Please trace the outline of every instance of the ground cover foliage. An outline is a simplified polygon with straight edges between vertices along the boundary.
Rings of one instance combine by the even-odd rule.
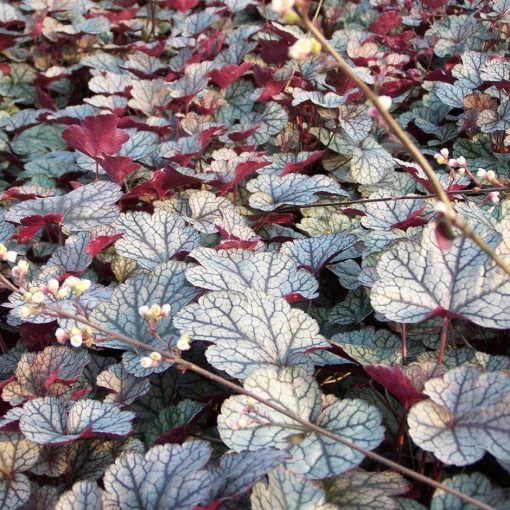
[[[0,250],[2,280],[0,466],[0,508],[8,509],[385,509],[509,508],[510,444],[510,361],[508,355],[510,276],[471,239],[452,226],[434,195],[434,185],[353,81],[339,70],[331,54],[309,42],[304,24],[288,24],[291,2],[273,2],[273,8],[257,0],[0,0],[0,151],[2,155]],[[502,261],[510,265],[510,219],[509,200],[510,120],[509,1],[405,0],[327,1],[300,5],[361,80],[371,86],[430,163],[456,211]],[[435,488],[384,459],[444,484]],[[479,501],[468,503],[450,492],[454,489]]]

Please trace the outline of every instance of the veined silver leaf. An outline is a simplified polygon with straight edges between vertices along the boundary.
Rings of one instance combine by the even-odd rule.
[[[346,472],[326,483],[326,490],[328,502],[335,504],[337,508],[344,510],[395,510],[395,504],[392,497],[407,492],[410,488],[410,484],[399,474],[391,471],[381,472],[370,472],[357,468]]]
[[[157,322],[158,334],[171,345],[175,345],[178,335],[172,324],[172,319],[177,312],[194,298],[199,291],[188,283],[185,277],[186,263],[170,261],[155,268],[151,274],[138,274],[129,279],[124,283],[115,288],[110,300],[95,308],[91,316],[92,321],[114,331],[139,340],[157,348],[161,347],[159,341],[150,333],[147,321],[138,312],[139,307],[144,306],[171,304],[171,311],[169,316]],[[100,343],[110,348],[126,350],[124,357],[124,362],[129,372],[139,377],[143,377],[153,373],[155,369],[145,369],[141,367],[140,362],[141,357],[146,356],[147,352],[120,340],[103,340],[105,336],[98,332],[96,336]],[[161,363],[157,370],[165,370],[169,367],[169,363]]]
[[[324,265],[331,261],[341,253],[354,246],[357,241],[356,237],[348,231],[344,231],[339,233],[295,240],[286,242],[281,246],[280,253],[284,254],[294,259],[299,266],[304,268],[315,274],[321,271]]]
[[[459,466],[469,465],[479,460],[487,451],[503,461],[510,461],[510,408],[508,404],[510,400],[510,377],[500,372],[485,372],[478,366],[461,366],[448,371],[443,376],[427,380],[424,391],[431,399],[419,403],[412,407],[408,415],[409,433],[414,442],[426,451],[431,451],[442,462]]]
[[[255,179],[250,180],[246,187],[252,194],[249,199],[250,206],[256,209],[267,211],[272,211],[283,205],[308,205],[317,202],[320,198],[315,194],[320,193],[325,193],[342,196],[348,196],[348,193],[341,188],[337,181],[328,176],[320,175],[307,176],[307,175],[291,173],[283,176],[273,175],[261,175]]]
[[[480,473],[473,473],[471,474],[459,474],[442,482],[445,486],[455,489],[468,496],[470,496],[485,504],[498,510],[508,510],[510,502],[502,488],[494,486],[487,477]],[[432,498],[430,510],[464,510],[467,506],[465,502],[441,489],[436,489]]]
[[[114,435],[126,435],[132,430],[131,421],[135,414],[128,411],[120,411],[116,405],[111,403],[102,403],[96,400],[84,399],[73,404],[68,413],[63,405],[54,397],[32,399],[23,406],[23,414],[20,420],[20,429],[27,438],[39,444],[52,444],[67,443],[79,438],[83,435],[92,433]]]
[[[94,480],[85,480],[76,482],[70,490],[61,495],[54,510],[68,510],[72,508],[74,510],[102,510],[102,498],[101,491]]]
[[[242,293],[245,289],[255,289],[272,296],[285,297],[296,293],[306,299],[315,299],[318,295],[318,283],[312,274],[302,269],[298,269],[296,262],[285,255],[275,252],[255,252],[247,250],[233,249],[217,251],[209,248],[198,248],[191,253],[191,257],[201,265],[189,268],[186,273],[187,278],[194,286],[210,290],[229,290]]]
[[[285,463],[285,467],[296,473],[312,479],[322,479],[344,472],[362,461],[363,455],[342,444],[310,431],[292,419],[258,402],[248,404],[247,396],[233,396],[224,402],[218,420],[218,430],[224,442],[235,451],[252,451],[271,446],[288,452],[291,456]],[[331,400],[324,408],[321,402],[321,393],[315,379],[303,369],[298,367],[280,369],[275,367],[265,367],[255,371],[244,381],[244,388],[306,419],[367,449],[372,449],[379,445],[385,433],[378,410],[360,399]]]
[[[10,208],[5,216],[5,220],[18,223],[24,218],[35,215],[44,215],[52,213],[60,213],[63,217],[61,221],[64,228],[70,232],[88,231],[92,228],[101,225],[112,223],[119,215],[119,211],[115,203],[122,195],[121,188],[116,183],[101,181],[96,181],[80,187],[64,195],[25,201]]]
[[[192,441],[182,444],[166,444],[153,447],[144,455],[137,453],[126,453],[119,456],[107,470],[104,477],[105,491],[103,495],[104,510],[114,510],[120,508],[124,510],[160,510],[164,508],[175,510],[190,510],[208,498],[213,482],[211,475],[203,469],[211,454],[211,447],[204,441]]]
[[[328,347],[329,343],[320,334],[317,322],[301,310],[293,308],[282,298],[270,296],[257,290],[245,289],[242,293],[238,292],[222,291],[209,293],[201,297],[198,304],[192,304],[180,311],[174,320],[174,325],[195,339],[214,343],[206,352],[207,358],[212,365],[235,377],[244,379],[255,369],[269,365],[275,367],[300,365],[311,369],[311,363],[306,354],[307,350]]]
[[[468,319],[483,327],[504,328],[510,327],[510,312],[506,304],[510,297],[510,280],[474,242],[463,236],[457,236],[452,242],[452,246],[443,250],[439,247],[435,233],[435,224],[429,224],[424,230],[421,243],[406,241],[400,242],[381,255],[377,268],[379,278],[371,289],[371,302],[375,310],[383,314],[389,319],[403,323],[413,323],[422,321],[434,313],[443,312]],[[485,228],[481,235],[491,248],[502,257],[510,257],[510,222],[499,224],[498,231]]]
[[[307,480],[287,470],[281,468],[271,471],[268,475],[268,483],[262,482],[258,482],[254,487],[251,496],[251,504],[253,510],[292,510],[315,509],[334,510],[325,506],[326,500],[325,492],[322,486],[309,480]]]
[[[152,269],[158,264],[168,261],[178,253],[189,252],[200,244],[199,234],[192,228],[187,225],[182,217],[164,210],[158,210],[152,214],[141,212],[129,212],[120,216],[115,225],[119,230],[124,232],[124,236],[115,243],[117,253],[127,258],[136,260],[139,265],[146,269]]]

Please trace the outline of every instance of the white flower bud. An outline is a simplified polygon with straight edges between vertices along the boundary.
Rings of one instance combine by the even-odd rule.
[[[140,365],[144,368],[151,368],[152,366],[152,360],[151,358],[146,356],[147,357],[142,357],[140,360]]]
[[[288,54],[289,57],[296,60],[302,60],[311,55],[314,54],[316,55],[320,53],[321,49],[320,43],[314,39],[308,38],[301,38],[296,41],[289,49]]]
[[[189,350],[190,348],[190,339],[189,335],[185,334],[182,334],[178,340],[177,344],[177,348],[182,351]]]
[[[496,179],[496,175],[494,171],[492,170],[488,170],[490,171],[487,171],[486,179],[491,182],[495,180]]]
[[[385,111],[389,111],[391,107],[392,103],[392,101],[391,97],[383,95],[378,97],[379,102],[382,107]]]
[[[461,157],[458,157],[456,161],[457,161],[457,166],[460,166],[465,167],[467,164],[466,160],[463,156],[459,156]]]
[[[160,314],[162,317],[166,317],[170,314],[171,310],[171,305],[167,303],[161,306],[161,310]]]
[[[480,179],[485,179],[487,176],[487,170],[483,168],[478,168],[477,175]]]
[[[295,1],[293,0],[273,0],[269,6],[274,12],[278,14],[279,17],[283,17],[285,14],[287,12],[293,8]]]
[[[69,340],[70,336],[67,330],[66,330],[62,328],[58,328],[55,333],[55,336],[58,343],[63,344],[64,344]]]
[[[81,334],[77,334],[79,335],[72,335],[70,338],[70,343],[73,347],[77,347],[77,348],[81,346],[83,342],[83,338]]]
[[[138,311],[141,317],[148,318],[149,312],[149,307],[146,305],[144,305],[140,307],[139,306]]]

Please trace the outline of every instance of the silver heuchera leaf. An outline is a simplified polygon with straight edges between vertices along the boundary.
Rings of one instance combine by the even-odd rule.
[[[308,270],[314,274],[320,272],[324,265],[332,260],[340,253],[345,251],[354,246],[357,241],[356,237],[347,231],[335,234],[330,234],[316,237],[300,239],[286,242],[281,246],[280,253],[288,256],[295,260],[298,265]]]
[[[344,333],[338,333],[332,337],[332,342],[338,345],[351,357],[363,365],[377,364],[392,365],[401,361],[402,357],[402,342],[401,338],[387,330],[376,330],[370,327]],[[408,356],[412,356],[419,353],[423,348],[421,342],[408,342]]]
[[[5,216],[5,220],[19,223],[23,218],[35,215],[44,215],[52,213],[59,213],[63,215],[61,223],[68,232],[88,231],[92,228],[100,225],[113,223],[119,215],[119,211],[115,203],[122,196],[121,187],[112,182],[96,181],[90,184],[82,186],[64,195],[25,201],[11,207]]]
[[[326,496],[323,488],[319,485],[294,474],[290,471],[281,468],[272,471],[268,475],[268,483],[262,482],[258,482],[252,490],[251,499],[252,510],[285,510],[322,509],[327,510],[326,501]]]
[[[208,191],[196,191],[189,196],[188,203],[191,213],[190,215],[184,217],[188,223],[192,224],[197,231],[208,234],[216,233],[217,229],[214,222],[220,217],[220,213],[227,209],[233,209],[233,204],[227,198],[219,197]]]
[[[171,304],[171,311],[169,316],[157,322],[157,329],[160,336],[171,344],[176,342],[178,335],[172,324],[172,318],[181,308],[188,303],[198,294],[199,290],[191,286],[185,278],[186,263],[170,261],[155,268],[152,274],[138,274],[129,279],[124,283],[115,288],[110,300],[95,308],[91,316],[92,321],[118,333],[137,339],[156,348],[160,348],[162,344],[150,333],[147,321],[140,314],[138,309],[143,306]],[[139,377],[147,376],[157,369],[145,369],[140,366],[141,357],[146,356],[147,352],[120,340],[105,340],[105,336],[98,332],[95,337],[104,345],[110,348],[126,350],[124,357],[124,362],[129,372]],[[161,363],[157,370],[162,371],[169,367],[169,363]]]
[[[124,232],[124,236],[115,243],[116,250],[119,255],[136,260],[139,265],[146,269],[152,269],[158,264],[168,261],[179,253],[185,253],[200,245],[200,236],[193,228],[186,226],[184,219],[180,216],[161,209],[152,214],[144,212],[129,212],[120,216],[115,225],[120,231]]]
[[[72,508],[74,510],[102,510],[102,498],[101,491],[94,480],[85,480],[74,483],[72,489],[61,495],[54,510],[68,510]]]
[[[64,399],[70,399],[72,394],[80,385],[71,382],[81,377],[84,367],[89,363],[90,358],[86,351],[73,349],[68,347],[48,346],[41,352],[31,352],[22,354],[15,372],[16,379],[5,385],[2,392],[2,398],[13,406],[19,405],[27,400],[40,396],[57,396]]]
[[[489,506],[498,510],[507,510],[509,507],[509,502],[503,489],[493,486],[488,478],[480,473],[474,473],[470,474],[459,474],[450,479],[444,480],[442,483],[448,487],[453,488],[466,495],[473,497]],[[465,510],[467,506],[465,502],[441,489],[437,489],[432,498],[430,510]]]
[[[351,172],[353,179],[361,184],[374,184],[382,180],[388,171],[394,167],[392,156],[371,137],[366,137],[359,146],[354,148],[351,161]]]
[[[168,444],[153,447],[144,455],[137,453],[126,453],[119,456],[107,470],[104,477],[104,510],[112,510],[120,508],[124,510],[157,510],[165,508],[176,510],[190,510],[208,498],[213,481],[209,473],[203,469],[209,459],[211,452],[209,444],[204,441],[190,441],[182,445]]]
[[[93,257],[86,250],[87,245],[91,239],[89,232],[80,232],[66,239],[64,246],[59,246],[52,255],[47,264],[49,266],[56,266],[62,269],[62,272],[82,272],[91,264]]]
[[[67,413],[65,408],[55,397],[46,397],[32,400],[26,403],[23,408],[23,414],[20,420],[20,429],[27,438],[39,444],[51,444],[68,443],[82,436],[92,433],[123,436],[131,432],[131,421],[134,417],[134,413],[127,411],[120,411],[116,405],[111,403],[102,403],[96,400],[84,399],[75,403]]]
[[[318,282],[309,272],[298,268],[294,260],[276,252],[255,252],[247,250],[233,249],[217,251],[209,248],[198,248],[191,253],[191,257],[201,265],[189,268],[186,273],[187,278],[194,286],[210,290],[227,290],[242,292],[246,289],[251,288],[273,296],[282,297],[298,294],[306,299],[315,299],[318,295]]]
[[[379,278],[371,289],[371,302],[375,310],[385,315],[388,319],[403,323],[418,323],[433,314],[445,312],[458,317],[462,317],[482,326],[496,328],[510,328],[510,311],[506,304],[510,298],[510,279],[469,239],[463,236],[457,236],[453,241],[451,247],[443,250],[438,246],[434,224],[430,224],[424,230],[421,243],[406,241],[396,244],[381,256],[377,268]],[[481,235],[491,248],[502,257],[510,255],[510,223],[499,224],[499,232],[485,228]]]
[[[255,179],[250,180],[246,187],[252,194],[249,199],[250,206],[256,209],[267,211],[272,211],[283,205],[308,205],[317,202],[320,198],[315,194],[320,193],[325,193],[342,196],[348,196],[348,193],[341,188],[337,181],[328,176],[320,175],[309,176],[300,174],[291,173],[284,176],[270,175],[261,175]]]
[[[429,396],[430,400],[423,401],[412,407],[408,415],[409,433],[414,442],[426,451],[431,451],[442,462],[459,466],[469,465],[479,460],[486,451],[504,461],[510,460],[510,409],[508,403],[510,399],[510,377],[500,372],[483,372],[481,368],[476,366],[461,366],[448,371],[444,376],[431,379],[425,383],[424,393]]]
[[[319,333],[319,327],[316,321],[300,310],[293,308],[283,299],[271,296],[256,290],[246,289],[242,293],[225,291],[208,293],[200,298],[198,304],[192,304],[183,309],[175,318],[174,323],[176,327],[189,334],[192,338],[214,343],[206,352],[207,359],[217,369],[226,371],[230,375],[244,380],[255,369],[265,366],[293,366],[300,365],[311,369],[311,363],[306,354],[307,350],[327,347],[329,343]]]
[[[413,215],[415,215],[426,206],[423,200],[410,199],[400,200],[392,200],[392,193],[384,190],[373,192],[369,197],[371,199],[387,199],[389,200],[369,203],[357,207],[364,211],[366,215],[361,220],[361,224],[366,228],[378,230],[390,230]]]
[[[24,438],[22,434],[16,432],[14,433],[0,433],[0,472],[8,477],[14,473],[27,471],[31,469],[36,465],[40,454],[41,448],[42,447]]]
[[[27,502],[30,496],[30,482],[27,476],[22,473],[14,473],[7,479],[4,474],[0,474],[0,508],[7,510],[17,510],[26,502]]]
[[[312,479],[322,479],[344,472],[362,461],[363,455],[340,443],[310,431],[294,420],[258,402],[254,403],[245,396],[233,396],[224,402],[218,420],[218,430],[223,441],[235,451],[256,450],[268,447],[274,447],[288,452],[291,456],[285,463],[285,467],[296,473]],[[381,424],[381,417],[376,408],[361,400],[344,399],[340,401],[330,398],[329,405],[324,405],[318,385],[314,378],[303,369],[298,367],[279,369],[275,367],[266,367],[255,371],[244,381],[244,388],[269,401],[284,407],[302,418],[313,422],[331,432],[366,449],[373,449],[383,440],[384,430]]]
[[[219,465],[213,466],[212,471],[214,478],[217,482],[216,494],[214,497],[215,500],[230,498],[248,491],[251,486],[259,479],[283,462],[288,456],[286,453],[276,449],[267,448],[255,451],[246,451],[238,453],[230,452],[221,457]]]
[[[139,378],[127,372],[122,363],[110,366],[107,370],[100,373],[97,377],[96,381],[97,385],[106,388],[112,392],[105,397],[105,401],[115,402],[120,406],[128,405],[141,396],[147,393],[150,388],[150,383],[148,379]]]
[[[326,491],[328,501],[335,504],[337,508],[344,510],[394,510],[396,506],[392,497],[406,492],[410,489],[410,485],[400,474],[393,472],[370,472],[359,469],[354,469],[348,471],[326,483]]]

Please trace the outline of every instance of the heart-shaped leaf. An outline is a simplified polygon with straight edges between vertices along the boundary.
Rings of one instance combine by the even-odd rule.
[[[349,469],[362,461],[363,455],[340,443],[310,431],[292,419],[257,402],[248,404],[246,396],[233,396],[224,402],[218,420],[218,430],[224,442],[235,451],[256,450],[270,446],[286,451],[291,455],[285,463],[285,467],[308,478],[317,479],[331,477]],[[381,425],[381,418],[377,409],[360,400],[332,400],[330,405],[323,407],[321,403],[321,394],[317,383],[313,377],[300,367],[280,369],[273,367],[265,367],[254,371],[244,382],[244,388],[274,403],[283,406],[290,411],[364,448],[372,449],[379,445],[384,435],[384,429]]]
[[[131,424],[134,414],[128,411],[120,411],[116,405],[111,403],[102,403],[96,400],[84,399],[73,404],[69,411],[54,397],[32,399],[23,406],[23,414],[20,420],[20,429],[27,438],[39,444],[54,444],[69,443],[81,437],[89,437],[95,434],[104,434],[121,436],[126,435],[132,430]]]
[[[127,258],[135,259],[142,268],[152,269],[158,264],[168,261],[179,253],[187,253],[200,244],[199,234],[192,228],[187,226],[182,216],[158,209],[153,215],[143,212],[131,212],[121,215],[115,224],[116,228],[125,233],[123,237],[117,241],[115,245],[117,253]]]
[[[499,372],[484,372],[478,367],[462,366],[448,371],[443,377],[433,378],[426,382],[424,391],[431,399],[420,402],[411,408],[408,418],[410,436],[416,444],[425,450],[433,452],[436,457],[445,463],[463,466],[471,464],[479,460],[487,451],[503,461],[510,461],[510,413],[507,402],[510,397],[510,377]]]
[[[214,343],[207,351],[207,358],[212,365],[235,377],[243,379],[260,366],[291,366],[302,365],[310,368],[310,362],[307,358],[306,350],[328,347],[329,343],[319,333],[319,327],[315,320],[302,311],[291,307],[284,299],[271,296],[257,290],[247,289],[241,293],[225,291],[208,293],[200,298],[198,304],[192,304],[181,310],[174,320],[175,326],[188,333],[192,338]]]
[[[292,295],[299,295],[306,299],[314,299],[317,295],[318,284],[314,277],[307,271],[298,268],[295,262],[287,256],[274,252],[254,252],[246,250],[227,250],[217,251],[207,248],[198,248],[191,253],[191,257],[201,265],[189,268],[185,276],[194,286],[210,290],[227,290],[242,292],[246,289],[252,288],[273,296],[284,297]]]

